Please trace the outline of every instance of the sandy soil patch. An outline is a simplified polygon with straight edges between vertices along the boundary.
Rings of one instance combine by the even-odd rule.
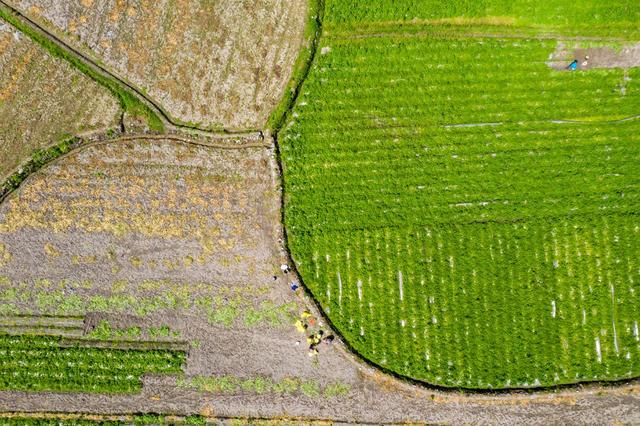
[[[233,0],[206,2],[195,0],[138,0],[131,2],[119,0],[74,1],[40,0],[16,0],[11,3],[58,34],[62,34],[69,43],[93,54],[119,75],[147,92],[173,119],[207,128],[259,128],[264,125],[271,110],[281,98],[302,42],[302,33],[306,18],[306,0],[263,0],[255,2],[241,2]]]
[[[603,68],[621,68],[626,69],[631,68],[640,67],[640,43],[636,44],[628,44],[615,47],[607,46],[582,47],[580,43],[567,44],[567,42],[558,42],[556,49],[549,57],[548,65],[553,68],[560,70],[565,69],[574,60],[578,60],[578,68],[583,70]]]
[[[0,182],[36,149],[46,147],[58,141],[63,137],[83,132],[118,126],[120,107],[118,101],[106,90],[61,60],[53,58],[45,51],[25,36],[7,24],[0,22]]]

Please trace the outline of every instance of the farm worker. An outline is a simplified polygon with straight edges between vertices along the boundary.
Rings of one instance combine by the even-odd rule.
[[[295,324],[296,329],[301,333],[304,333],[307,327],[306,326],[301,320],[297,320]]]
[[[286,264],[282,264],[280,268],[282,272],[286,274],[286,273],[290,272],[288,271],[290,270],[288,265]]]
[[[588,63],[589,57],[587,54],[584,59],[584,60],[581,65],[582,67],[586,67]]]
[[[292,291],[296,291],[299,287],[297,283],[295,281],[291,283],[291,289]]]
[[[305,310],[301,315],[302,318],[305,319],[310,317],[313,315],[307,310]]]
[[[575,60],[571,62],[567,68],[569,70],[573,71],[577,69],[578,64],[578,60]]]
[[[308,356],[310,357],[314,357],[314,356],[318,355],[318,351],[314,346],[314,348],[309,350]]]
[[[322,340],[327,344],[332,344],[334,340],[334,336],[332,335],[328,335]]]

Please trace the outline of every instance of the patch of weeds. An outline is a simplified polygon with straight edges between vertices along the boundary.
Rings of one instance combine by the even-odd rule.
[[[91,332],[87,334],[87,337],[94,339],[104,340],[108,340],[111,336],[112,330],[110,323],[106,320],[102,320]]]
[[[226,326],[231,326],[239,315],[239,311],[237,307],[231,306],[216,308],[209,316],[209,320],[214,323],[218,323],[222,324]]]
[[[184,421],[184,424],[189,425],[206,425],[207,421],[205,417],[198,415],[191,415],[187,417],[186,417]]]
[[[241,388],[245,391],[252,391],[258,394],[263,394],[270,391],[273,387],[273,382],[269,379],[261,377],[257,377],[255,378],[242,381]]]
[[[300,386],[300,381],[294,378],[286,378],[281,381],[274,384],[273,389],[276,393],[283,394],[292,394],[296,392]]]
[[[329,398],[343,396],[347,394],[350,390],[350,385],[345,384],[336,382],[326,386],[323,393],[325,397]]]
[[[316,397],[320,395],[320,388],[319,384],[315,381],[313,380],[309,380],[311,381],[306,381],[301,384],[300,389],[303,394],[309,397]]]

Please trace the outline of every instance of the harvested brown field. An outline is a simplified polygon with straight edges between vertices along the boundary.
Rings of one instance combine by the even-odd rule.
[[[118,126],[120,111],[119,103],[108,91],[83,75],[64,61],[51,57],[47,52],[24,35],[5,23],[0,25],[0,182],[36,149],[46,147],[60,141],[61,138],[84,132],[96,131]]]
[[[175,120],[203,128],[218,129],[222,127],[230,129],[261,128],[273,108],[281,98],[301,44],[307,6],[305,0],[262,0],[255,2],[241,2],[234,0],[207,2],[196,0],[138,0],[130,3],[120,0],[15,0],[9,2],[49,29],[61,35],[66,41],[97,58],[114,72],[146,92]]]

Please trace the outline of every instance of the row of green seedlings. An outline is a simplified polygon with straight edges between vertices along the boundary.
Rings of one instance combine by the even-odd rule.
[[[200,415],[192,415],[183,417],[169,416],[158,414],[142,414],[118,416],[82,415],[69,414],[67,415],[57,415],[36,414],[31,416],[18,415],[2,417],[0,414],[0,426],[94,426],[98,425],[103,426],[121,426],[130,425],[134,426],[151,425],[181,425],[190,426],[212,424],[218,423]]]
[[[331,383],[323,387],[315,380],[304,380],[296,378],[286,378],[279,381],[275,381],[266,377],[259,377],[248,379],[242,379],[232,376],[208,377],[202,376],[188,378],[184,377],[179,379],[177,383],[179,387],[196,389],[203,392],[233,394],[243,392],[250,392],[260,394],[265,394],[269,393],[290,395],[300,393],[309,397],[320,397],[331,398],[344,396],[348,394],[351,388],[350,385],[338,382]]]
[[[60,282],[53,288],[48,290],[36,289],[27,282],[15,282],[7,277],[0,277],[0,315],[17,315],[27,313],[57,315],[82,315],[86,312],[117,313],[133,313],[142,317],[150,314],[167,310],[194,311],[211,323],[228,327],[242,325],[249,327],[264,325],[275,327],[289,326],[295,321],[297,308],[296,301],[278,304],[268,300],[263,301],[256,307],[252,298],[245,295],[226,298],[219,296],[204,296],[182,292],[178,293],[167,290],[152,296],[136,297],[125,294],[93,295],[69,294],[66,288],[84,289],[77,282],[66,280]],[[30,307],[25,309],[25,305]]]
[[[497,40],[469,41],[453,48],[450,41],[405,41],[395,44],[385,40],[376,39],[363,46],[361,42],[344,45],[331,46],[332,50],[320,60],[304,87],[304,93],[295,109],[294,122],[339,126],[412,126],[492,123],[566,119],[601,120],[632,116],[638,113],[633,97],[628,95],[639,91],[636,85],[628,85],[627,96],[619,89],[625,80],[625,71],[620,69],[597,69],[574,74],[555,71],[544,62],[556,44],[549,42],[522,42],[515,45],[512,41]],[[466,57],[452,59],[450,52],[451,48],[460,49]],[[578,106],[569,101],[576,98],[584,99]],[[488,56],[486,64],[476,64]],[[593,94],[594,86],[602,89]],[[416,66],[416,60],[425,62]]]
[[[147,373],[166,374],[182,374],[182,366],[186,360],[186,353],[181,351],[163,350],[106,349],[75,346],[62,346],[63,339],[59,337],[26,335],[22,336],[0,335],[0,390],[83,392],[139,392],[142,387],[142,376]]]
[[[187,416],[182,416],[147,413],[115,416],[91,414],[60,414],[56,415],[47,413],[27,415],[10,413],[4,416],[0,413],[0,426],[92,426],[96,425],[105,426],[121,426],[166,425],[183,425],[187,426],[208,425],[251,426],[275,426],[292,425],[308,426],[314,424],[324,424],[328,422],[299,421],[280,418],[272,420],[247,418],[219,419],[196,414]]]
[[[579,3],[559,2],[536,4],[526,1],[507,2],[503,0],[475,1],[426,2],[421,0],[369,0],[365,7],[356,0],[326,0],[325,25],[332,34],[337,33],[348,35],[364,32],[378,35],[385,32],[415,32],[450,31],[454,30],[471,34],[485,33],[494,34],[524,33],[533,36],[552,33],[560,35],[616,37],[623,37],[633,40],[639,37],[638,26],[634,24],[640,16],[640,5],[624,2],[609,4],[605,9],[599,0],[586,0]]]
[[[86,335],[87,338],[101,340],[135,339],[148,338],[154,340],[159,340],[178,339],[180,336],[180,332],[176,330],[171,330],[170,326],[164,325],[157,327],[144,327],[135,326],[124,328],[116,328],[112,327],[109,321],[102,320],[97,326]]]

